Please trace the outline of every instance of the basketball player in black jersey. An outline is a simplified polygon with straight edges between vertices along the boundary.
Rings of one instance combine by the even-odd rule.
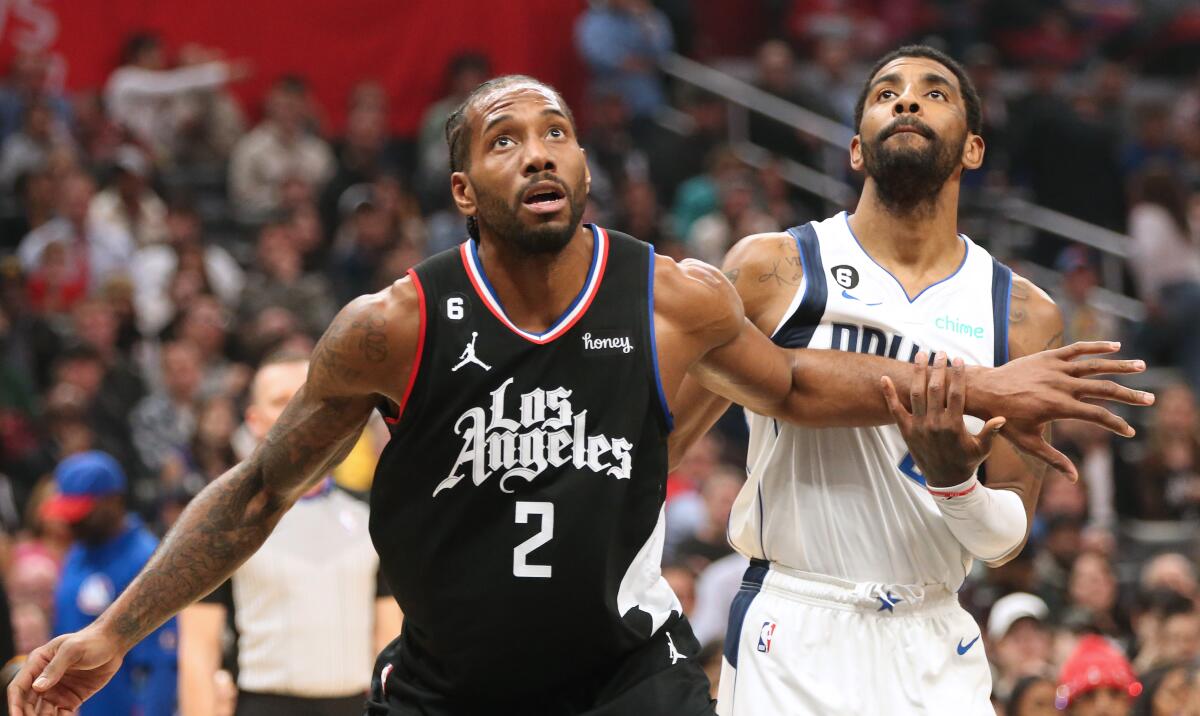
[[[371,412],[382,405],[394,433],[374,478],[371,529],[388,581],[407,616],[403,634],[381,657],[370,713],[397,715],[556,714],[675,716],[713,713],[694,637],[659,569],[673,397],[686,374],[759,413],[810,425],[886,425],[892,418],[877,388],[886,374],[906,396],[911,374],[906,364],[872,356],[778,349],[745,319],[736,292],[718,270],[695,261],[673,262],[632,237],[580,223],[590,178],[569,110],[555,90],[531,78],[509,75],[479,86],[448,121],[454,201],[469,220],[470,242],[424,262],[387,290],[354,300],[335,318],[312,357],[308,379],[258,450],[195,498],[142,574],[92,626],[36,649],[8,690],[14,715],[72,710],[109,680],[128,649],[171,615],[213,589],[257,549],[289,506],[347,453]],[[1065,471],[1071,467],[1041,441],[1037,425],[1052,419],[1083,418],[1128,435],[1124,420],[1079,398],[1096,397],[1140,404],[1144,397],[1110,382],[1083,380],[1082,375],[1135,372],[1136,363],[1074,356],[1112,352],[1111,344],[1087,344],[968,373],[967,411],[985,418],[1003,414],[1013,439]]]

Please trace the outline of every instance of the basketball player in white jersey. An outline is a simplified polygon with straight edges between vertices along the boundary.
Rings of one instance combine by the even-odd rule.
[[[961,362],[946,370],[946,355],[987,367],[1062,344],[1062,317],[1050,298],[956,230],[961,173],[979,167],[984,157],[979,97],[959,64],[930,47],[905,47],[884,57],[874,68],[860,98],[856,134],[850,146],[851,166],[867,174],[857,209],[783,233],[751,236],[732,248],[724,268],[743,300],[747,317],[780,346],[851,351],[920,362],[937,354],[937,371],[911,385],[914,416],[903,424],[919,450],[915,460],[897,426],[822,429],[795,426],[749,412],[748,479],[732,510],[728,537],[752,562],[730,612],[718,706],[721,715],[991,714],[989,672],[978,627],[955,598],[974,558],[999,565],[1022,549],[1043,476],[1042,468],[1025,462],[1005,440],[990,440],[1003,421],[996,415],[979,439],[947,427],[947,372],[961,400]],[[673,439],[685,443],[704,431],[729,403],[685,384],[678,414],[689,419]],[[973,474],[988,451],[985,488]],[[985,424],[967,417],[973,433]],[[936,407],[939,423],[925,423]]]

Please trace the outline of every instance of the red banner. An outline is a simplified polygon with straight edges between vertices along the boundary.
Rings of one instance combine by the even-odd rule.
[[[335,129],[341,126],[349,89],[365,78],[381,81],[391,95],[394,130],[402,134],[413,134],[425,106],[443,94],[446,62],[457,53],[476,50],[489,57],[497,74],[517,72],[531,74],[558,87],[570,102],[579,99],[583,74],[573,43],[574,20],[585,7],[585,0],[0,0],[0,49],[5,67],[16,48],[50,53],[54,78],[69,89],[100,88],[117,65],[124,40],[133,32],[146,29],[161,33],[170,51],[189,41],[221,49],[229,57],[250,60],[255,73],[233,88],[251,114],[257,114],[259,101],[273,80],[291,71],[307,78]]]

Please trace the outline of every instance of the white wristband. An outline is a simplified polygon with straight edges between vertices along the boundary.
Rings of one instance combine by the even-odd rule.
[[[1026,535],[1027,519],[1023,503],[1017,494],[1009,490],[994,490],[982,485],[973,474],[967,481],[951,487],[927,487],[951,531],[963,547],[976,558],[986,561],[993,561],[1005,556],[1020,544]]]

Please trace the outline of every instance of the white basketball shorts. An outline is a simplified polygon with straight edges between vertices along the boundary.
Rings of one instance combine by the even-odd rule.
[[[920,588],[854,583],[795,572],[754,559],[731,606],[716,712],[721,716],[858,716],[862,714],[994,716],[990,703],[991,677],[978,624],[958,603],[956,595],[939,586]]]

